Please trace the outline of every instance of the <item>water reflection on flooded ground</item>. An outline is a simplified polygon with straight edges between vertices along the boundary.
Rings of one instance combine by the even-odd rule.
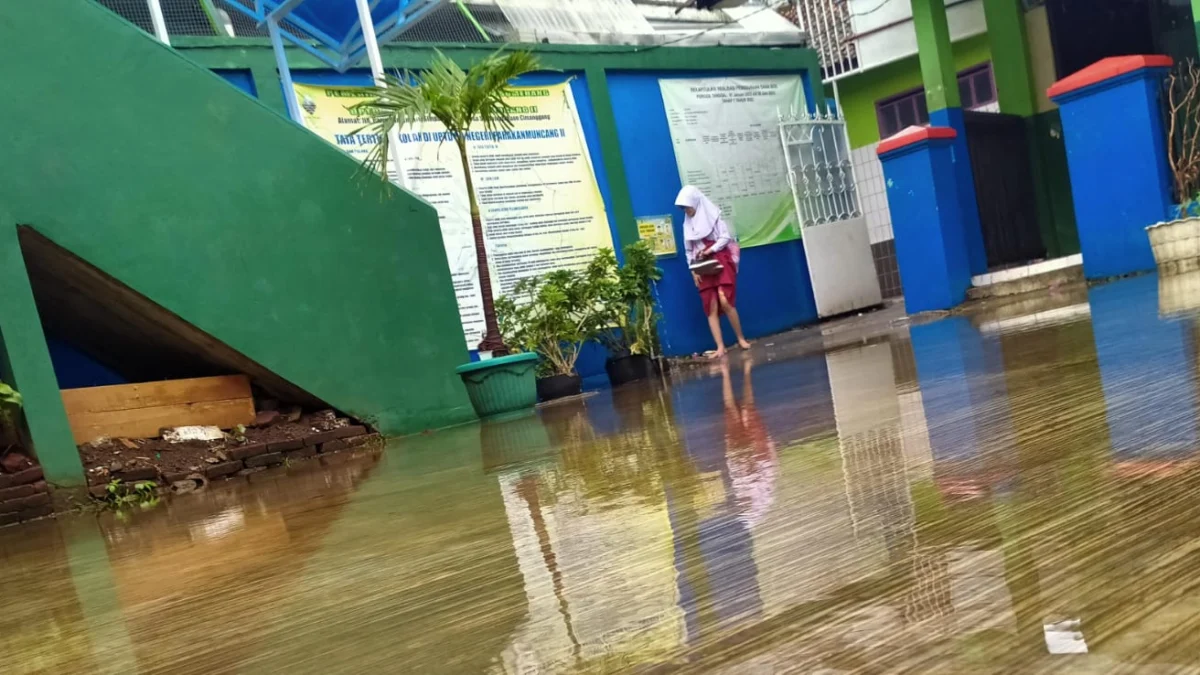
[[[733,673],[1200,673],[1200,429],[1197,425],[1199,277],[1149,277],[989,307],[814,355],[791,354],[786,340],[665,386],[632,387],[548,408],[526,419],[461,428],[393,443],[386,452],[254,476],[120,520],[105,514],[0,530],[5,596],[0,632],[5,673],[325,673],[336,672],[507,673],[718,672]]]

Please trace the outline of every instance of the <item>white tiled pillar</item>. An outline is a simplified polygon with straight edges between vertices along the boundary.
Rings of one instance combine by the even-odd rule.
[[[851,155],[855,168],[855,176],[861,204],[867,221],[870,243],[875,244],[893,239],[890,213],[887,202],[882,166],[876,153],[877,142],[852,150]]]

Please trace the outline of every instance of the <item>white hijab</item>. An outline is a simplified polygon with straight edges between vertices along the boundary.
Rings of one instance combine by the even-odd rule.
[[[676,206],[683,207],[691,207],[694,211],[694,215],[686,216],[684,223],[684,231],[685,239],[690,242],[703,240],[711,236],[716,229],[721,218],[721,210],[712,202],[696,187],[689,185],[682,188],[676,199]]]

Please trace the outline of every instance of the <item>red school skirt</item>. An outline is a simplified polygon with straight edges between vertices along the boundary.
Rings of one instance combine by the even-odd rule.
[[[723,266],[723,270],[719,274],[700,276],[699,292],[706,316],[711,315],[713,308],[719,306],[718,289],[722,292],[731,307],[735,305],[737,269],[728,246],[711,256]]]

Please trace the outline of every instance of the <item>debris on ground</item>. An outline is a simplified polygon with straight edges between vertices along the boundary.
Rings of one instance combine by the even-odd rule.
[[[325,454],[381,442],[379,435],[347,418],[340,417],[331,409],[304,415],[299,408],[292,407],[272,415],[260,415],[255,426],[223,430],[212,427],[180,427],[164,430],[163,437],[148,439],[104,438],[79,447],[93,496],[102,497],[105,486],[114,479],[124,482],[154,481],[178,494],[204,489],[211,480],[249,473],[265,467],[313,458]]]
[[[220,440],[224,438],[224,433],[218,426],[183,426],[162,430],[162,439],[171,443],[178,443],[188,441],[209,441]],[[129,439],[120,439],[130,444]]]

